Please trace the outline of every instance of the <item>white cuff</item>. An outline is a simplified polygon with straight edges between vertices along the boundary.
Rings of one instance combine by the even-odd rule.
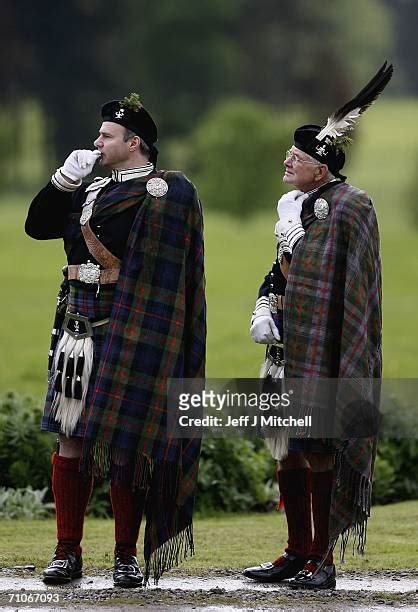
[[[299,240],[301,238],[305,235],[305,231],[301,223],[296,223],[298,224],[293,225],[290,229],[285,232],[285,236],[286,240],[291,252],[292,252],[296,244]]]
[[[72,192],[76,190],[80,187],[82,183],[81,179],[76,183],[71,183],[65,179],[62,173],[60,168],[52,175],[51,180],[52,184],[61,191],[66,192]]]
[[[251,326],[258,317],[263,316],[271,316],[269,300],[268,296],[262,296],[257,299],[255,308],[252,314]]]
[[[287,241],[286,237],[283,236],[280,240],[279,244],[278,255],[278,260],[281,265],[282,261],[284,252],[285,253],[289,253],[290,255],[292,254],[292,250],[289,245]]]

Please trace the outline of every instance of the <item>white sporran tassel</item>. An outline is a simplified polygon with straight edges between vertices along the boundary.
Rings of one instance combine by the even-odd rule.
[[[284,430],[278,430],[275,436],[265,436],[264,441],[272,456],[275,460],[279,461],[288,455],[288,436]],[[273,379],[284,379],[284,366],[275,364],[273,360],[267,355],[266,359],[262,365],[260,371],[260,378],[265,379],[268,375]]]
[[[65,331],[56,349],[53,366],[55,390],[55,394],[52,406],[52,410],[55,420],[60,423],[62,432],[68,437],[72,434],[76,427],[84,408],[89,381],[93,365],[93,351],[94,347],[92,338],[76,339]],[[80,394],[81,385],[81,399],[76,399]]]
[[[283,378],[284,376],[284,365],[276,365],[268,356],[265,361],[262,365],[260,371],[260,378],[266,378],[269,374],[272,379]]]
[[[270,451],[272,456],[275,460],[280,461],[288,455],[288,437],[286,433],[280,432],[274,437],[268,437],[264,438],[265,443],[267,447]]]

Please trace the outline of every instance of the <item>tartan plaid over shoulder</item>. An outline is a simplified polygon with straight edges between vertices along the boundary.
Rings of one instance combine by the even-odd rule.
[[[95,469],[104,476],[110,468],[131,466],[131,475],[134,485],[147,489],[145,547],[146,580],[152,570],[155,579],[193,550],[192,515],[200,447],[199,441],[167,438],[167,379],[181,377],[204,377],[206,333],[203,256],[203,227],[201,206],[194,186],[180,172],[166,172],[162,175],[170,188],[163,198],[146,197],[138,202],[138,211],[129,235],[115,292],[108,330],[102,350],[90,406],[86,407],[86,432],[83,449],[83,466],[88,468],[94,458]]]
[[[341,182],[320,194],[329,203],[329,215],[324,219],[316,219],[312,213],[314,199],[310,198],[304,203],[302,222],[306,227],[306,234],[295,247],[287,281],[284,320],[285,376],[289,378],[337,378],[380,379],[382,374],[381,331],[382,324],[381,301],[381,268],[379,250],[379,235],[375,211],[369,196],[364,192]],[[358,438],[340,441],[338,445],[329,529],[330,541],[334,545],[340,534],[344,534],[342,540],[342,556],[350,533],[356,537],[359,552],[364,550],[365,532],[370,509],[371,485],[376,445],[376,438]]]

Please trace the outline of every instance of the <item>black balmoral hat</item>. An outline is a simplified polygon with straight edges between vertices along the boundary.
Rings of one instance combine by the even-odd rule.
[[[104,104],[101,110],[101,114],[103,121],[108,121],[116,123],[130,130],[139,136],[149,148],[151,153],[150,158],[151,162],[155,164],[157,159],[158,151],[154,145],[157,141],[158,137],[158,132],[156,124],[149,113],[143,106],[139,98],[139,94],[133,93],[121,100],[113,100]]]
[[[393,66],[385,62],[373,77],[356,96],[328,117],[326,125],[322,127],[317,125],[305,125],[296,129],[294,136],[294,143],[297,148],[305,152],[315,159],[327,165],[332,173],[336,176],[343,178],[338,171],[343,168],[345,161],[345,155],[343,149],[350,141],[346,134],[355,127],[357,121],[363,112],[375,101],[385,88],[393,75]]]
[[[319,143],[316,139],[322,128],[320,126],[308,124],[300,127],[295,130],[294,137],[294,146],[305,152],[315,159],[322,163],[327,165],[332,174],[340,178],[346,178],[338,173],[343,168],[345,161],[345,155],[344,151],[330,140],[320,144],[320,149],[318,150]]]

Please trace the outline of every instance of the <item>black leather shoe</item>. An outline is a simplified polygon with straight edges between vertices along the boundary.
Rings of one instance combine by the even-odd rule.
[[[137,558],[134,556],[115,557],[115,564],[113,576],[114,584],[116,586],[126,588],[133,588],[142,586],[143,582],[143,576],[138,564]]]
[[[45,569],[43,573],[43,581],[47,584],[64,584],[82,576],[82,569],[83,563],[81,555],[77,555],[73,552],[66,550],[57,546],[53,559],[51,561]]]
[[[244,576],[260,582],[271,583],[280,582],[286,579],[294,577],[305,565],[305,558],[293,555],[285,552],[281,557],[282,562],[277,566],[270,562],[263,563],[258,566],[247,568],[243,571]]]
[[[303,570],[302,570],[292,579],[288,583],[291,588],[316,589],[334,589],[336,586],[336,574],[335,565],[322,566],[322,568],[318,570],[320,563],[319,561],[313,561],[309,560],[306,564]]]

